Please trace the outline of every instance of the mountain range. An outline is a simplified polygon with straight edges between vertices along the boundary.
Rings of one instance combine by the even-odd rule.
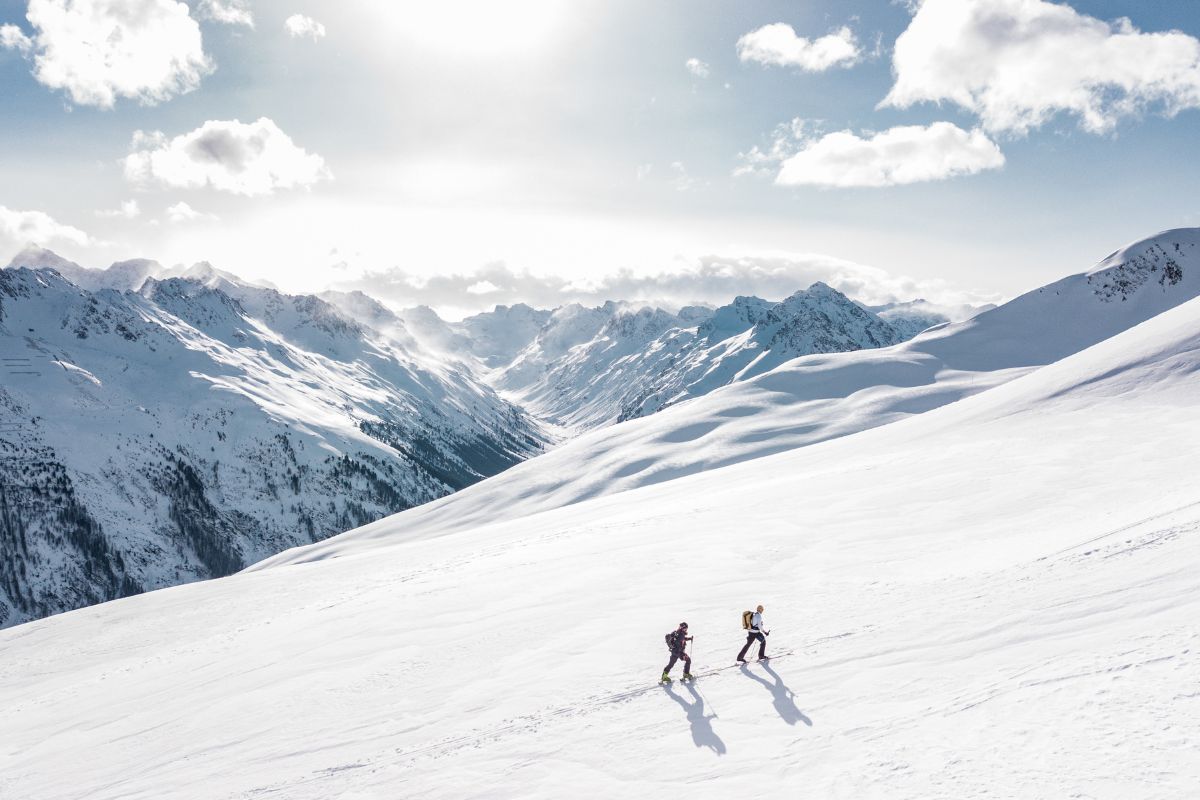
[[[804,790],[818,797],[1189,796],[1200,781],[1196,614],[1200,613],[1200,499],[1195,486],[1196,399],[1200,394],[1200,229],[1169,231],[1121,249],[1087,272],[1065,277],[969,319],[941,325],[892,347],[804,355],[645,417],[593,429],[459,492],[330,538],[280,553],[232,576],[128,597],[1,631],[0,796],[58,798],[255,797],[464,797],[642,797],[686,791],[700,799]],[[688,621],[694,683],[658,683],[667,654],[662,635]],[[745,639],[740,612],[764,605],[770,661],[733,663]],[[488,348],[497,366],[529,345],[497,338]]]
[[[887,319],[821,283],[776,303],[744,296],[721,308],[690,307],[674,311],[613,301],[596,308],[505,306],[452,323],[426,308],[390,309],[362,292],[292,295],[241,280],[206,263],[168,269],[146,259],[119,262],[104,270],[85,269],[49,251],[29,248],[0,275],[0,626],[177,583],[228,575],[285,549],[314,542],[445,496],[515,465],[579,432],[638,418],[761,374],[799,355],[884,347],[901,341],[916,327],[945,320],[919,309],[880,309]]]

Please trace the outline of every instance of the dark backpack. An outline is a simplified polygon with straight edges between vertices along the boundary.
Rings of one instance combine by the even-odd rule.
[[[677,649],[679,649],[681,634],[679,630],[676,630],[669,633],[665,636],[665,642],[669,649],[673,652]]]

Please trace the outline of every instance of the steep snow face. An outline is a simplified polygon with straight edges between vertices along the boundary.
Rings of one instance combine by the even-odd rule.
[[[927,332],[913,342],[913,347],[945,359],[950,368],[980,370],[1041,365],[1054,361],[1118,333],[1200,294],[1200,228],[1170,230],[1130,245],[1109,256],[1090,272],[1074,275],[1025,294],[1001,306],[962,323]]]
[[[886,346],[902,339],[888,324],[828,286],[819,283],[776,304],[754,297],[738,297],[730,304],[710,312],[690,308],[686,319],[657,309],[620,309],[613,304],[591,311],[576,308],[547,326],[548,336],[540,336],[494,381],[522,404],[556,424],[585,429],[648,415],[688,398],[703,395],[723,385],[755,376],[799,355]]]
[[[1126,248],[1092,272],[1065,278],[964,322],[940,326],[895,347],[799,357],[763,374],[737,382],[649,417],[591,431],[502,476],[405,514],[405,525],[424,532],[448,532],[475,527],[493,519],[527,515],[825,441],[897,421],[990,389],[1101,341],[1200,295],[1200,229],[1172,230]],[[1149,277],[1120,298],[1104,289],[1139,264]],[[1169,276],[1164,252],[1174,253]]]
[[[465,372],[415,349],[402,324],[382,311],[353,318],[323,300],[234,283],[215,271],[196,270],[203,279],[146,279],[138,292],[84,291],[51,270],[0,270],[0,580],[0,626],[147,589],[233,572],[278,550],[309,542],[436,498],[500,471],[540,450],[546,441],[536,423]]]
[[[750,794],[793,796],[798,785],[815,797],[969,797],[1004,796],[1188,797],[1200,781],[1196,619],[1200,611],[1200,502],[1193,464],[1200,437],[1193,413],[1200,386],[1200,301],[1191,301],[1084,351],[974,397],[889,426],[625,493],[430,540],[408,512],[308,552],[303,565],[272,568],[135,597],[0,632],[0,795],[43,799],[189,796],[199,785],[212,797],[615,797],[667,797],[686,779],[688,796],[704,800]],[[661,637],[682,619],[690,623],[695,685],[656,686],[666,656]],[[741,643],[740,611],[765,604],[772,662],[730,666]]]

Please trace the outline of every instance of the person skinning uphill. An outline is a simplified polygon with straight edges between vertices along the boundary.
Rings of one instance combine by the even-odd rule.
[[[677,629],[666,635],[665,639],[670,652],[670,659],[662,673],[661,682],[666,683],[672,682],[669,673],[678,659],[683,661],[683,680],[689,680],[693,678],[690,672],[691,659],[686,652],[687,641],[691,641],[693,637],[687,635],[688,627],[687,622],[681,622]]]
[[[762,615],[764,607],[759,604],[755,612],[743,611],[743,628],[748,631],[746,643],[736,657],[738,663],[746,663],[745,655],[753,642],[757,640],[759,644],[758,660],[765,660],[769,658],[765,652],[765,641],[769,631],[764,630]]]

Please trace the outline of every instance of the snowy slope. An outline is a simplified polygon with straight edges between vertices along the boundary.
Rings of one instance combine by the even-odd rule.
[[[292,296],[245,284],[202,264],[184,278],[138,278],[139,291],[83,290],[49,269],[0,270],[0,607],[0,626],[146,589],[230,573],[284,548],[307,543],[447,494],[539,452],[546,440],[537,424],[468,374],[417,349],[401,326],[371,328],[316,297]]]
[[[1193,300],[1075,355],[955,404],[856,435],[445,537],[409,541],[404,514],[389,521],[390,541],[349,534],[303,554],[305,562],[121,600],[1,632],[0,796],[105,799],[196,795],[212,798],[643,797],[683,792],[697,798],[807,794],[817,797],[1188,797],[1200,782],[1200,698],[1194,689],[1200,650],[1200,502],[1193,461],[1200,437],[1193,413],[1200,386],[1200,300]],[[682,618],[691,622],[699,683],[662,689],[653,683],[665,657],[660,637]],[[775,662],[722,670],[741,643],[739,611],[759,601],[766,606]]]
[[[1103,340],[1200,295],[1200,228],[1164,232],[1114,253],[1092,271],[1064,278],[966,321],[931,330],[896,347],[801,357],[764,374],[723,388],[654,415],[583,434],[530,463],[519,465],[504,476],[411,511],[398,521],[418,536],[469,528],[500,517],[513,518],[819,442],[900,420],[990,389]],[[370,526],[356,535],[372,535]]]

